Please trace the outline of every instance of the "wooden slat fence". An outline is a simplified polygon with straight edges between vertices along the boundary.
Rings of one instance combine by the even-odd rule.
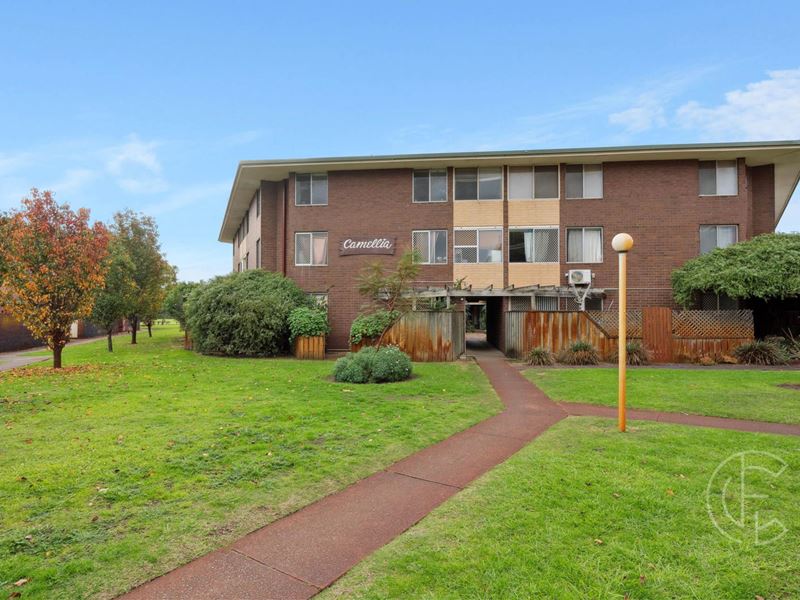
[[[506,313],[505,352],[507,356],[518,358],[524,357],[534,347],[545,347],[555,354],[570,343],[580,340],[585,340],[592,344],[604,358],[614,353],[617,347],[616,336],[609,336],[588,313],[579,311],[569,312],[520,311]]]
[[[439,362],[456,360],[465,350],[465,337],[466,325],[464,312],[455,310],[451,311],[418,311],[408,312],[386,332],[383,338],[384,345],[395,345],[408,354],[414,362]],[[351,350],[356,351],[366,345],[373,345],[375,339],[351,346]]]

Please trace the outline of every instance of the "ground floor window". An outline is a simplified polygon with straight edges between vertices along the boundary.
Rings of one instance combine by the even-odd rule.
[[[557,263],[559,259],[558,227],[552,227],[515,228],[509,229],[509,262],[524,263]]]
[[[484,229],[454,229],[454,263],[502,263],[503,228],[486,228]]]
[[[598,227],[577,227],[573,228],[567,228],[567,263],[601,263],[603,259],[602,250],[602,228]]]
[[[556,296],[535,296],[534,300],[535,302],[535,310],[540,311],[558,311],[559,307],[559,298]]]
[[[312,292],[307,294],[308,297],[312,302],[316,308],[327,310],[328,308],[328,295],[329,294],[325,293]]]
[[[711,310],[715,311],[722,310],[739,310],[738,300],[731,298],[725,294],[705,293],[700,297],[700,310]]]
[[[447,264],[447,230],[418,230],[412,232],[412,250],[418,253],[418,262],[421,264]]]
[[[295,234],[295,266],[323,266],[327,265],[328,255],[328,236],[327,232],[303,232]]]
[[[261,268],[261,239],[259,238],[256,242],[256,268]]]
[[[717,248],[724,248],[737,242],[738,238],[738,225],[700,225],[700,253],[705,254],[710,252]]]

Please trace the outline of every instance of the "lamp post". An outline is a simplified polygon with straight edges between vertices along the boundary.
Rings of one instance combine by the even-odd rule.
[[[619,319],[618,332],[618,427],[621,432],[626,432],[626,377],[627,355],[627,324],[626,320],[627,314],[627,253],[633,246],[633,239],[628,233],[619,233],[612,239],[612,248],[619,254],[618,301]]]

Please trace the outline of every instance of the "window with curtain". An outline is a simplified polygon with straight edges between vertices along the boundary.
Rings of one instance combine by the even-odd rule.
[[[514,228],[509,231],[509,262],[520,263],[557,263],[559,259],[558,244],[558,227],[533,227],[531,228]]]
[[[502,228],[494,228],[490,229],[460,229],[454,230],[454,263],[501,263],[503,238]]]
[[[455,168],[455,200],[502,200],[502,167],[483,167],[481,168]]]
[[[412,232],[412,249],[418,253],[419,257],[419,264],[447,264],[447,230],[420,230]]]
[[[705,254],[710,252],[717,248],[724,248],[738,242],[738,225],[702,225],[700,228],[700,254]]]
[[[327,265],[328,253],[327,255],[328,236],[327,232],[304,232],[295,234],[295,266],[323,266]]]
[[[699,161],[699,195],[738,195],[737,166],[736,160],[726,160],[724,161]]]
[[[316,173],[314,174],[297,174],[295,177],[295,201],[297,206],[306,205],[328,205],[328,175],[325,173]]]
[[[576,165],[567,165],[565,171],[565,186],[566,198],[570,199],[597,198],[603,198],[603,177],[602,164],[580,164]]]
[[[419,203],[434,202],[447,202],[447,174],[445,169],[425,169],[423,170],[414,170],[413,175],[413,202]]]
[[[581,227],[579,228],[567,228],[567,263],[602,263],[602,228],[598,227]]]

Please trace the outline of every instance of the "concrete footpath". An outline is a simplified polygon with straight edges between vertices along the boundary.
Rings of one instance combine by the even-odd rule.
[[[26,366],[30,364],[52,360],[52,354],[41,356],[30,356],[29,353],[49,350],[46,346],[41,346],[15,351],[0,353],[0,371],[4,371]],[[75,340],[70,341],[66,347],[67,348],[92,342],[105,338],[107,336],[98,336],[94,337]],[[123,334],[114,334],[115,340],[117,336]]]
[[[505,406],[503,412],[412,455],[379,472],[247,535],[229,546],[199,558],[135,589],[122,597],[128,600],[189,598],[194,599],[309,599],[332,583],[364,558],[414,525],[436,507],[481,475],[504,461],[540,434],[569,415],[582,416],[616,417],[616,408],[591,405],[553,402],[511,365],[499,351],[487,348],[472,352]],[[641,419],[745,431],[800,435],[800,426],[746,421],[651,411],[630,410],[629,419]]]

